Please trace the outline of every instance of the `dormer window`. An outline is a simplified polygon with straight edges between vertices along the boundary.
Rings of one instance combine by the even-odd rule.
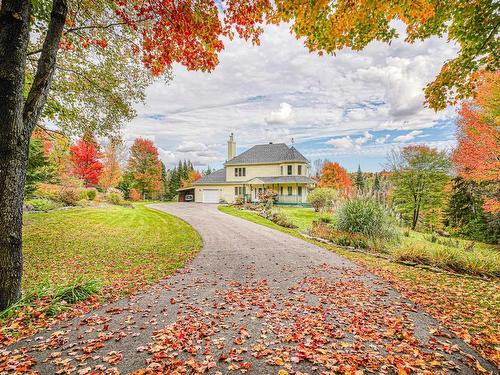
[[[235,176],[238,177],[242,177],[246,176],[246,168],[235,168]]]
[[[288,165],[287,168],[287,173],[288,175],[292,175],[292,170],[293,166],[292,165]]]
[[[298,173],[298,175],[302,175],[302,165],[298,165],[297,175]]]

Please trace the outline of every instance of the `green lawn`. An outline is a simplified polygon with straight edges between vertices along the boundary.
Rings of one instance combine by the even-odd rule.
[[[414,302],[467,342],[477,348],[484,356],[500,366],[498,333],[499,329],[498,318],[500,314],[500,285],[498,278],[491,280],[484,280],[467,276],[455,276],[443,273],[437,273],[424,269],[411,267],[367,254],[351,251],[331,245],[310,240],[302,236],[299,231],[307,226],[307,220],[312,220],[316,214],[311,210],[300,208],[283,208],[299,228],[295,229],[284,228],[252,212],[237,209],[230,206],[220,206],[219,210],[228,214],[293,235],[337,253],[365,267],[388,282],[403,295]],[[440,246],[426,240],[421,233],[412,232],[409,237],[403,237],[403,243],[419,243],[423,241],[431,246]]]
[[[15,307],[0,314],[0,344],[12,342],[21,336],[28,335],[51,323],[57,315],[63,312],[68,316],[74,316],[98,306],[104,302],[129,294],[170,274],[190,260],[202,246],[201,238],[195,230],[184,221],[162,212],[145,207],[143,202],[132,207],[114,206],[103,208],[78,208],[40,213],[28,213],[24,215],[23,236],[24,269],[23,280],[23,298]]]
[[[47,282],[56,285],[69,283],[78,278],[85,280],[97,280],[104,286],[120,283],[120,291],[126,291],[130,288],[134,288],[136,282],[144,283],[153,282],[184,265],[201,246],[201,239],[195,230],[185,222],[167,214],[148,208],[143,204],[137,204],[134,208],[118,206],[107,208],[95,208],[62,210],[45,213],[25,214],[23,232],[24,270],[23,289],[29,290]]]
[[[299,231],[306,231],[310,227],[313,220],[318,219],[322,214],[315,212],[313,208],[291,207],[284,206],[279,208],[286,212],[286,213],[293,223],[298,226]]]

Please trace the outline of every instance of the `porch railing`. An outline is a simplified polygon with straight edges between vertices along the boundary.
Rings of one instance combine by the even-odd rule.
[[[278,195],[278,198],[277,203],[286,204],[300,204],[304,202],[304,197],[299,195]]]

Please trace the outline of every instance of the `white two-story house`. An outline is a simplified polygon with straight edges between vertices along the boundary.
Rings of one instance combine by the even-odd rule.
[[[298,204],[305,203],[309,190],[314,187],[315,183],[309,176],[310,163],[294,146],[290,147],[283,143],[271,143],[255,146],[236,156],[236,144],[232,133],[228,142],[228,157],[223,169],[218,170],[200,179],[193,184],[194,202],[211,203],[217,203],[224,201],[231,203],[239,196],[244,197],[249,201],[258,201],[260,193],[267,189],[272,189],[278,193],[278,202],[286,204]]]

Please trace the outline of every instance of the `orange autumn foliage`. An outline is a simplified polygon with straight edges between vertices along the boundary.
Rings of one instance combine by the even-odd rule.
[[[197,181],[197,180],[201,179],[202,176],[201,175],[197,170],[192,170],[189,172],[188,179],[183,179],[181,182],[181,187],[187,187],[192,186],[193,182]]]
[[[457,134],[458,144],[453,154],[453,158],[458,174],[465,179],[480,183],[485,182],[497,184],[500,180],[500,134],[499,130],[500,122],[500,72],[483,74],[481,83],[473,101],[464,102],[459,112],[460,117],[457,125],[458,129]],[[485,200],[484,209],[489,212],[500,212],[500,204],[498,199],[491,197]]]
[[[327,162],[323,166],[318,184],[319,187],[324,188],[331,188],[336,189],[347,195],[351,193],[353,188],[352,183],[348,175],[346,170],[337,163]]]
[[[133,187],[130,191],[129,196],[132,201],[140,201],[141,197],[139,192],[135,189]]]

